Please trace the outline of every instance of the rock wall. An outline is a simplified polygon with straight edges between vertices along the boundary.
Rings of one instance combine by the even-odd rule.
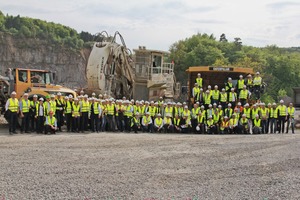
[[[56,72],[56,83],[62,85],[72,88],[84,88],[86,85],[86,66],[88,57],[90,53],[90,49],[72,50],[56,44],[52,44],[47,41],[36,39],[26,39],[18,38],[14,37],[9,34],[5,33],[0,33],[0,74],[3,75],[7,68],[18,68],[16,67],[27,68],[42,69],[54,71]]]

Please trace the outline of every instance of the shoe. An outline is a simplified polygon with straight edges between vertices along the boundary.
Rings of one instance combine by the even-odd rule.
[[[17,132],[15,131],[11,132],[14,134],[17,134]]]
[[[9,132],[9,135],[13,135],[13,133],[11,132]]]
[[[25,133],[30,133],[30,131],[25,131]]]

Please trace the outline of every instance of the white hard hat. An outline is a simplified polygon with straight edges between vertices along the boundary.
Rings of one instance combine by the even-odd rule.
[[[159,117],[161,117],[161,114],[159,113],[156,115]]]
[[[35,94],[32,96],[35,98],[39,97]]]
[[[228,80],[232,80],[231,76],[230,78],[229,76]]]
[[[72,98],[73,98],[73,96],[71,94],[67,97]]]
[[[16,95],[16,92],[14,91],[10,94],[15,95]]]
[[[231,107],[232,106],[230,102],[229,104],[227,105]]]
[[[58,92],[57,95],[60,96],[61,94],[61,92]]]
[[[241,101],[240,103],[239,101],[237,105],[241,106]]]
[[[284,101],[282,100],[280,100],[280,103],[284,103]]]
[[[51,94],[50,97],[53,98],[56,96],[53,94]]]
[[[139,112],[136,112],[135,115],[139,115]]]
[[[261,72],[256,72],[257,75],[261,74],[259,73]]]
[[[96,95],[93,91],[92,95],[95,96]]]
[[[243,76],[241,75],[238,77],[243,78]]]
[[[28,96],[28,93],[24,93],[23,97],[24,96]]]
[[[200,131],[200,127],[198,126],[196,126],[196,130],[199,131]]]
[[[208,88],[211,88],[210,84],[209,86],[208,84]]]
[[[39,101],[43,101],[45,100],[41,97],[40,99],[39,97]]]

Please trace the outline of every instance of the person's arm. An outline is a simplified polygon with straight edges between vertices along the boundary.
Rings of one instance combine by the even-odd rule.
[[[8,111],[9,103],[9,98],[6,102],[5,107],[5,111]]]

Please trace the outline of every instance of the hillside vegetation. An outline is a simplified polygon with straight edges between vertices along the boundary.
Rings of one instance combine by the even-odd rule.
[[[231,42],[227,40],[225,34],[223,34],[217,39],[212,35],[202,34],[198,33],[186,39],[175,42],[170,48],[171,53],[170,58],[174,61],[176,66],[175,71],[178,80],[183,80],[184,85],[186,82],[186,74],[181,72],[186,70],[189,66],[225,66],[248,67],[254,68],[255,71],[260,71],[264,80],[267,84],[267,92],[263,95],[262,100],[268,102],[277,101],[277,97],[287,95],[292,96],[292,87],[300,86],[300,48],[293,47],[289,48],[280,48],[275,45],[267,46],[263,48],[259,48],[255,47],[242,45],[242,42],[240,38],[236,38]]]
[[[25,17],[4,15],[0,10],[0,31],[2,32],[9,33],[16,37],[21,38],[33,38],[42,40],[46,40],[52,43],[62,45],[68,48],[77,49],[81,49],[85,44],[89,46],[89,42],[94,40],[96,36],[87,32],[83,32],[79,33],[76,30],[66,26],[59,24],[38,19],[29,18]]]

